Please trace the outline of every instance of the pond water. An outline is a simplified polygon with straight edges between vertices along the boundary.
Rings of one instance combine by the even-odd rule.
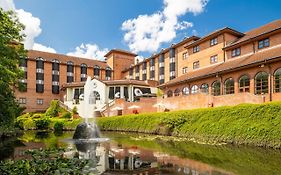
[[[25,159],[26,155],[24,154],[25,150],[32,149],[63,148],[67,149],[63,156],[70,158],[77,156],[81,159],[89,159],[93,160],[91,167],[92,171],[98,174],[168,174],[213,175],[233,175],[231,174],[246,175],[257,174],[262,175],[281,174],[281,151],[277,150],[252,147],[225,145],[208,145],[194,143],[183,139],[150,135],[125,133],[107,132],[101,134],[110,139],[109,141],[97,144],[91,143],[84,145],[78,145],[68,141],[73,136],[73,132],[65,132],[58,135],[51,132],[44,132],[26,131],[24,135],[16,139],[3,142],[0,143],[0,160],[7,159]]]

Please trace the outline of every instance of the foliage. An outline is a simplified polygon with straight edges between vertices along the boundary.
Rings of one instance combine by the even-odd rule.
[[[84,168],[87,164],[89,160],[84,160],[76,158],[68,159],[64,158],[63,155],[64,150],[62,149],[48,149],[46,150],[31,150],[26,152],[26,154],[31,155],[33,159],[29,160],[11,160],[1,161],[0,164],[0,170],[2,174],[10,174],[14,175],[21,174],[63,174],[67,175],[68,174],[82,174]]]
[[[62,118],[71,119],[72,118],[72,114],[69,112],[65,112],[62,116]]]
[[[63,130],[75,130],[76,126],[83,121],[81,120],[83,119],[75,119],[63,118],[63,115],[67,113],[68,112],[64,113],[63,113],[61,117],[58,117],[50,118],[44,114],[36,113],[27,113],[20,116],[16,119],[16,126],[24,130],[30,130],[37,129],[36,125],[36,121],[39,120],[45,119],[47,118],[50,122],[50,123],[47,129],[53,129],[55,124],[55,123],[60,122],[58,123],[63,123]],[[70,115],[68,114],[67,114],[68,116]]]
[[[43,118],[42,118],[34,120],[35,122],[36,128],[41,130],[48,129],[49,129],[49,128],[51,121],[49,118],[45,117]]]
[[[74,108],[72,110],[72,114],[78,114],[78,110],[76,106],[74,106]]]
[[[59,102],[58,100],[52,100],[50,105],[48,109],[46,110],[45,115],[48,116],[53,117],[57,117],[59,114],[60,109]]]
[[[199,141],[214,143],[212,142],[244,144],[249,144],[259,146],[265,146],[277,148],[281,148],[281,102],[271,102],[273,103],[258,104],[244,104],[232,107],[224,107],[189,110],[161,113],[153,113],[102,118],[97,119],[98,124],[102,130],[127,131],[150,133],[155,134],[159,134],[159,128],[163,126],[169,128],[174,136],[180,136]]]
[[[23,25],[19,23],[18,19],[13,12],[5,12],[0,7],[0,53],[1,57],[0,62],[0,125],[4,125],[8,127],[13,126],[15,118],[20,115],[23,110],[15,100],[14,93],[12,87],[18,87],[18,80],[23,76],[23,72],[19,69],[18,65],[21,58],[26,58],[26,53],[24,49],[23,45],[19,44],[23,39],[24,35],[19,32],[23,30]]]
[[[157,91],[157,95],[156,93],[157,97],[162,97],[164,94],[162,90],[158,88]]]
[[[64,123],[62,122],[55,122],[54,126],[54,130],[55,132],[59,132],[63,131]]]

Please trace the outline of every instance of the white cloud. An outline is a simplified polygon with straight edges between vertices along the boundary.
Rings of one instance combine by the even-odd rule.
[[[19,21],[25,25],[25,28],[23,32],[26,36],[24,40],[24,44],[26,49],[30,49],[33,48],[34,44],[34,39],[41,34],[42,30],[40,26],[40,22],[41,23],[39,18],[35,17],[30,13],[23,10],[24,9],[18,9],[20,10],[15,10],[19,19]]]
[[[124,36],[124,40],[128,45],[131,51],[136,52],[142,52],[144,51],[153,52],[157,51],[162,43],[171,42],[176,36],[177,31],[186,29],[193,26],[191,22],[183,21],[179,22],[178,19],[181,16],[187,13],[192,13],[196,15],[203,12],[208,0],[164,0],[164,7],[163,11],[157,12],[151,15],[140,15],[136,18],[127,20],[123,22],[121,29],[126,32]]]
[[[15,10],[15,6],[13,0],[1,0],[0,3],[0,7],[4,9],[2,10],[7,10],[5,11],[11,10]]]
[[[16,9],[15,5],[13,0],[1,0],[0,3],[0,7],[1,7],[5,10],[10,10],[14,11],[17,15],[19,19],[20,22],[25,25],[25,29],[21,32],[27,36],[24,39],[24,45],[26,49],[32,49],[36,50],[36,48],[40,48],[42,50],[43,48],[47,49],[42,51],[47,51],[49,50],[54,51],[54,49],[45,46],[41,44],[35,43],[35,38],[39,36],[41,34],[42,30],[40,26],[41,21],[40,20],[39,18],[33,16],[30,12],[26,12],[25,10],[21,9]]]
[[[38,43],[34,43],[32,50],[33,48],[33,50],[44,51],[45,52],[56,53],[56,50],[50,47],[46,46],[43,45]]]
[[[98,45],[94,44],[83,44],[83,42],[80,46],[76,47],[74,52],[71,52],[67,53],[67,55],[81,57],[92,59],[99,60],[104,60],[104,55],[110,51],[106,48],[102,49],[100,49]]]

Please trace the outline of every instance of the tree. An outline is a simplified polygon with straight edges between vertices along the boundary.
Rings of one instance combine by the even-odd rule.
[[[0,126],[4,126],[6,127],[13,126],[15,118],[20,114],[22,110],[19,105],[16,101],[14,94],[13,88],[19,88],[19,79],[23,76],[23,72],[19,68],[20,58],[26,58],[26,51],[21,43],[25,36],[21,32],[25,28],[18,20],[14,12],[10,11],[6,12],[0,8]]]

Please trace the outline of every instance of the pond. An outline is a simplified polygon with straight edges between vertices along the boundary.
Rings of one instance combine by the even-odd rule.
[[[26,150],[33,149],[54,149],[65,148],[64,156],[70,159],[76,156],[80,159],[85,159],[92,160],[91,164],[86,167],[96,174],[103,174],[107,175],[116,174],[177,174],[204,175],[230,175],[234,174],[243,175],[255,175],[281,174],[281,151],[277,150],[261,148],[241,146],[225,145],[211,145],[194,143],[181,138],[166,137],[150,135],[126,133],[108,132],[101,133],[105,137],[110,138],[108,142],[103,142],[98,144],[94,143],[84,146],[78,145],[68,141],[73,136],[73,132],[66,132],[59,134],[55,134],[51,132],[45,132],[27,131],[21,137],[0,143],[0,159],[27,159]]]

